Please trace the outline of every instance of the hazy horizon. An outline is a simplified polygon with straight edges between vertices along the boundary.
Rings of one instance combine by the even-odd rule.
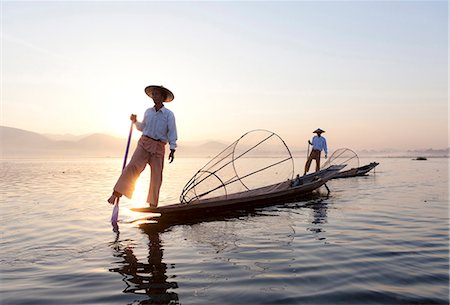
[[[249,130],[266,129],[277,133],[291,146],[305,147],[315,128],[323,128],[330,147],[351,147],[356,150],[393,148],[403,150],[448,147],[448,3],[444,1],[418,2],[413,1],[265,2],[38,2],[2,1],[2,61],[1,124],[44,134],[83,134],[100,133],[126,137],[130,126],[129,115],[135,112],[141,120],[143,113],[154,104],[144,93],[144,88],[149,84],[164,85],[174,92],[175,100],[165,106],[175,112],[180,142],[190,142],[219,139],[230,143]]]
[[[92,137],[98,137],[84,144],[77,149],[78,154],[82,148],[89,154],[93,150],[99,150],[103,144],[105,147],[104,151],[100,151],[100,155],[109,149],[113,148],[113,151],[119,156],[122,154],[127,138],[103,133],[94,133],[81,135],[67,134],[63,135],[57,134],[43,134],[33,131],[20,129],[9,126],[0,126],[0,152],[4,153],[6,151],[10,154],[15,151],[15,145],[19,144],[20,147],[24,147],[23,142],[31,141],[34,143],[39,140],[27,138],[24,141],[20,138],[25,136],[18,134],[22,132],[35,134],[37,136],[44,136],[48,141],[49,149],[55,148],[53,144],[64,144],[65,146],[56,148],[69,151],[75,147],[64,147],[69,143],[77,143],[88,140]],[[196,154],[196,150],[201,147],[206,150],[204,154],[209,155],[219,152],[234,141],[229,142],[222,139],[206,139],[201,141],[180,141],[178,151],[186,155],[191,155]],[[380,149],[368,148],[356,149],[349,147],[338,146],[336,147],[329,147],[329,156],[334,151],[343,148],[347,148],[353,150],[358,154],[377,153],[428,153],[429,155],[446,153],[448,157],[450,147],[431,147],[424,149],[414,149],[404,150],[386,147]],[[286,143],[293,154],[300,154],[306,152],[308,148],[297,145],[293,145]],[[133,132],[132,143],[133,150],[141,134],[139,131]],[[37,147],[37,152],[45,148],[45,143]],[[12,129],[12,133],[5,132],[5,129]],[[105,139],[100,137],[107,137],[112,139]],[[26,148],[32,150],[34,148]]]

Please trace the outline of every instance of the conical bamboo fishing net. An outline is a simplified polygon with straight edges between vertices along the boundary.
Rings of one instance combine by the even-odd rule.
[[[226,148],[212,159],[191,178],[185,186],[180,196],[180,202],[185,203],[221,196],[225,198],[231,194],[248,191],[264,186],[273,185],[275,189],[277,184],[293,178],[294,172],[294,164],[292,156],[285,142],[276,134],[270,131],[264,130],[253,130],[245,134]]]
[[[327,168],[333,165],[346,165],[345,170],[346,170],[359,167],[359,158],[357,154],[353,151],[347,148],[342,148],[333,152],[333,153],[321,167],[323,169]]]

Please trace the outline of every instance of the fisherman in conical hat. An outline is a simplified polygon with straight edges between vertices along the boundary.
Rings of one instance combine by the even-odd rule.
[[[136,181],[140,174],[145,168],[148,163],[151,169],[151,178],[147,201],[151,207],[157,207],[159,198],[159,193],[162,182],[162,175],[164,162],[165,148],[167,142],[170,146],[169,163],[173,163],[176,146],[177,132],[175,118],[173,112],[166,108],[164,103],[171,102],[174,98],[173,92],[161,86],[149,86],[145,88],[145,93],[154,101],[154,106],[146,110],[142,122],[137,121],[136,114],[131,114],[130,119],[135,125],[138,130],[143,132],[130,162],[124,169],[122,173],[114,187],[111,197],[107,200],[110,204],[114,204],[116,199],[124,195],[128,198],[132,197],[134,190]]]
[[[325,132],[325,131],[319,128],[312,132],[317,134],[312,139],[312,141],[308,140],[308,145],[312,145],[312,149],[310,153],[306,162],[305,167],[304,175],[306,175],[309,170],[312,160],[316,160],[316,172],[320,170],[320,163],[321,151],[323,150],[325,154],[325,158],[327,158],[327,153],[328,153],[326,140],[321,134]]]

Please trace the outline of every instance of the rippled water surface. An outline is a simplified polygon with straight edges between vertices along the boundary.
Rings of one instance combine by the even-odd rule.
[[[105,202],[121,169],[121,159],[49,160],[1,160],[0,190],[1,218],[1,304],[449,304],[449,256],[448,159],[430,159],[425,161],[397,158],[375,158],[361,161],[362,165],[376,160],[381,163],[368,177],[334,180],[328,183],[331,192],[330,196],[258,209],[230,217],[193,224],[178,225],[158,230],[151,224],[127,223],[142,216],[129,211],[130,207],[144,205],[148,183],[148,171],[139,180],[134,200],[123,199],[121,204],[119,233],[113,232],[110,223],[111,207]],[[166,165],[160,204],[176,203],[184,184],[207,159],[179,159]],[[304,160],[296,160],[296,168],[302,168]]]

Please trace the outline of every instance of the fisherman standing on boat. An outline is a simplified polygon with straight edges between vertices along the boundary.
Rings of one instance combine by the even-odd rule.
[[[327,153],[328,153],[326,140],[321,134],[325,132],[325,131],[319,128],[312,132],[318,134],[312,138],[312,143],[309,139],[308,141],[308,145],[312,145],[312,150],[306,162],[304,175],[306,175],[309,170],[312,160],[316,160],[316,172],[320,170],[320,163],[321,151],[323,150],[325,154],[325,158],[327,158]]]
[[[137,121],[136,114],[131,114],[130,119],[135,125],[138,130],[143,132],[130,162],[124,169],[115,186],[111,197],[107,200],[110,204],[114,204],[116,199],[124,195],[128,198],[132,197],[134,190],[136,181],[141,173],[145,168],[148,163],[151,168],[151,178],[147,200],[151,207],[157,207],[159,198],[159,193],[162,182],[162,175],[164,162],[165,146],[168,142],[170,146],[169,163],[173,163],[176,146],[177,134],[175,119],[173,112],[166,108],[163,103],[171,102],[174,98],[173,92],[161,86],[149,86],[145,88],[145,92],[154,102],[154,107],[147,109],[142,122]]]

